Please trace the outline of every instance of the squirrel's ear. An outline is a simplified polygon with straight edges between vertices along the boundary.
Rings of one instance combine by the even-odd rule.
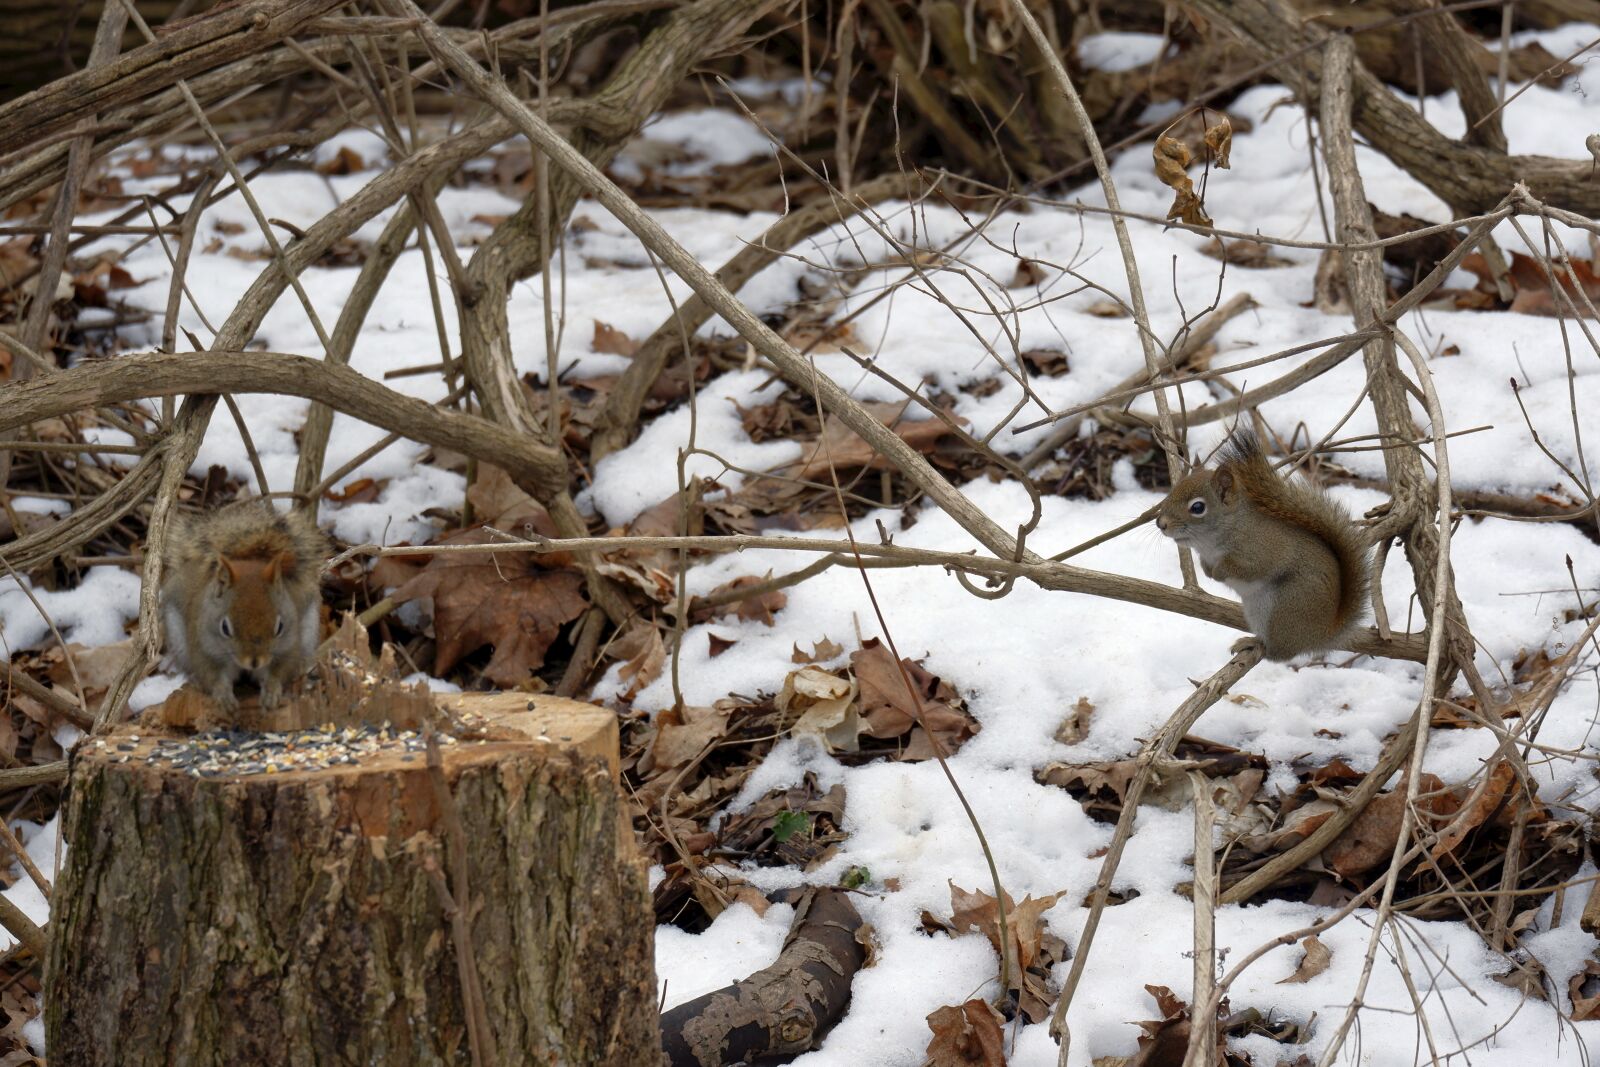
[[[1214,477],[1214,485],[1220,501],[1225,504],[1232,502],[1236,489],[1236,481],[1232,472],[1225,467],[1218,470]]]
[[[238,577],[237,565],[227,556],[219,552],[216,556],[214,563],[214,570],[218,584],[224,587],[234,584]]]
[[[263,570],[263,578],[270,583],[276,581],[282,576],[293,574],[295,561],[293,553],[288,550],[284,550],[277,553],[270,558]]]

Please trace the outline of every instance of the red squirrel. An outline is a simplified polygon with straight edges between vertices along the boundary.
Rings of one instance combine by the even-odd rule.
[[[1362,620],[1370,581],[1367,542],[1344,508],[1310,485],[1286,480],[1273,469],[1252,433],[1239,432],[1229,440],[1215,469],[1199,469],[1176,484],[1161,505],[1155,521],[1163,534],[1196,551],[1205,574],[1225,583],[1241,596],[1247,626],[1255,636],[1235,642],[1235,652],[1258,640],[1267,659],[1279,660],[1341,644]]]
[[[298,511],[281,516],[265,501],[253,500],[175,524],[168,540],[161,597],[169,650],[178,664],[225,712],[238,709],[234,683],[240,673],[251,673],[259,686],[262,706],[269,709],[281,704],[286,687],[308,672],[318,641],[320,626],[319,570],[327,551],[327,542],[312,520]]]

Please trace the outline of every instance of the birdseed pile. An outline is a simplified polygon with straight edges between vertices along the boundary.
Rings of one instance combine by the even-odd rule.
[[[260,732],[237,730],[214,730],[180,738],[162,737],[143,759],[152,765],[170,767],[196,777],[242,776],[328,769],[359,764],[374,756],[397,754],[402,762],[425,761],[427,744],[418,730],[398,730],[386,722],[380,725],[364,724],[339,728],[330,723],[316,729],[286,732]],[[119,741],[95,740],[97,749],[115,748],[114,762],[127,762],[140,743],[140,735],[134,733]],[[460,744],[459,739],[443,732],[434,735],[442,749]]]

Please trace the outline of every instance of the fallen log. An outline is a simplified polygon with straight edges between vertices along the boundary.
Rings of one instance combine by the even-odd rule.
[[[725,1063],[782,1063],[814,1048],[840,1018],[849,1000],[852,978],[867,960],[863,921],[843,889],[806,889],[801,896],[782,951],[774,964],[736,983],[681,1004],[661,1016],[661,1040],[671,1067],[716,1067]]]

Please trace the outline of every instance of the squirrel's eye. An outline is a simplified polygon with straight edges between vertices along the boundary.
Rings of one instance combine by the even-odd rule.
[[[280,616],[276,621],[275,625],[274,636],[278,636],[283,632],[284,624],[283,620]]]
[[[220,629],[223,636],[230,639],[233,635],[233,629],[230,618],[225,615],[220,619]]]
[[[1188,508],[1189,513],[1196,516],[1202,515],[1206,512],[1207,508],[1206,502],[1202,499],[1197,498],[1191,501]]]

